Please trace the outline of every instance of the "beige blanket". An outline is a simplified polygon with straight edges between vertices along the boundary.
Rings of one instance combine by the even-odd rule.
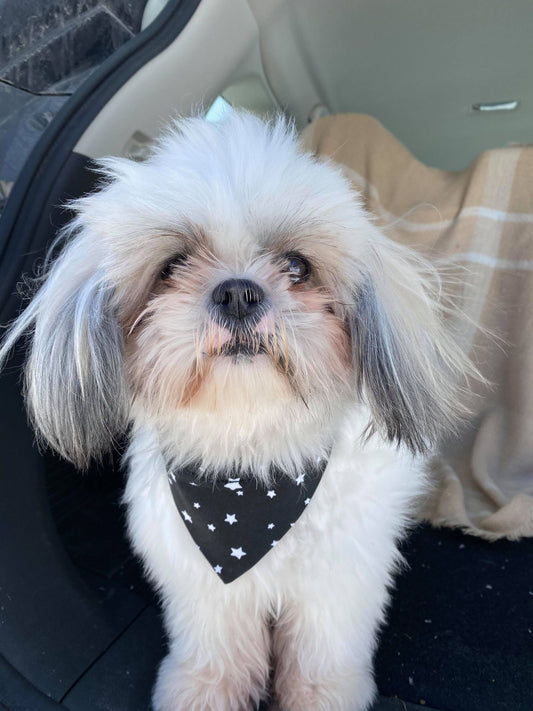
[[[463,172],[451,173],[425,166],[375,120],[365,115],[349,115],[326,117],[307,128],[303,137],[306,147],[344,165],[347,173],[385,234],[403,244],[417,248],[433,260],[447,259],[456,267],[455,300],[468,317],[463,330],[465,346],[492,388],[475,384],[470,403],[472,419],[461,428],[459,437],[444,443],[434,468],[435,488],[422,516],[436,525],[457,526],[485,538],[533,536],[533,146],[515,146],[484,152]]]

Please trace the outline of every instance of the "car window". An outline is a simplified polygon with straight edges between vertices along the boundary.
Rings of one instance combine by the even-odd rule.
[[[18,0],[1,0],[0,9],[0,214],[4,207],[12,187],[33,147],[51,121],[71,95],[100,64],[149,24],[165,6],[167,0],[87,0],[81,3],[76,0],[29,0],[23,3]]]

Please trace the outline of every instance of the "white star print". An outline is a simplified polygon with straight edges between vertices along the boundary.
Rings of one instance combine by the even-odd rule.
[[[243,491],[237,491],[237,495],[239,496],[243,496]]]
[[[267,527],[269,529],[270,529],[274,528],[275,524],[273,523],[269,523]]]
[[[212,524],[208,524],[207,526],[210,531],[212,532],[216,530],[216,527]]]
[[[300,485],[304,482],[305,474],[301,474],[296,478],[295,483],[299,485]]]
[[[305,499],[304,504],[307,505],[310,503],[310,498],[306,498],[308,499]]]
[[[198,509],[200,508],[200,504],[196,502],[192,505],[194,505],[194,508]]]
[[[276,492],[272,490],[270,490],[267,492],[267,496],[272,499],[272,498],[276,496]]]
[[[227,483],[224,486],[224,488],[228,488],[233,491],[242,488],[240,484],[240,478],[229,478]]]
[[[231,556],[235,557],[240,560],[242,557],[246,555],[246,554],[242,549],[242,547],[237,548],[239,549],[231,548]]]
[[[222,567],[219,565],[215,565],[214,568],[215,573],[220,574],[222,571]]]
[[[190,522],[192,523],[192,519],[188,513],[184,510],[181,512],[185,521]]]
[[[228,514],[227,512],[225,520],[224,521],[231,525],[232,525],[238,521],[235,514]]]
[[[279,540],[273,540],[271,544],[271,547],[273,547],[277,545],[278,541]]]

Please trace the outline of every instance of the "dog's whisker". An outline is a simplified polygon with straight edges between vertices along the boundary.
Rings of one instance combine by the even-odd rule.
[[[139,314],[132,324],[127,333],[127,339],[131,336],[133,332],[150,311],[150,307],[147,307]]]
[[[202,357],[202,344],[205,340],[205,331],[201,335],[198,329],[195,329],[194,333],[195,353],[194,366],[195,370],[194,373],[194,377],[198,377],[200,370],[200,365]]]
[[[289,354],[288,343],[285,319],[280,319],[280,331],[281,343],[283,351],[283,358],[285,369],[285,374],[288,374],[289,360]]]

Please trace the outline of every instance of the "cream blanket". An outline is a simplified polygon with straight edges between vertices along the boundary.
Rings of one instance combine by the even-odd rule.
[[[444,259],[458,267],[453,289],[456,302],[468,318],[464,327],[465,347],[491,386],[474,385],[470,404],[472,419],[462,427],[458,437],[444,443],[434,468],[435,486],[422,517],[437,525],[455,526],[485,538],[533,536],[533,146],[515,146],[484,152],[462,172],[452,173],[424,166],[377,121],[367,116],[350,114],[323,118],[304,130],[303,139],[307,148],[341,163],[382,230],[392,239],[419,250],[432,260]]]

